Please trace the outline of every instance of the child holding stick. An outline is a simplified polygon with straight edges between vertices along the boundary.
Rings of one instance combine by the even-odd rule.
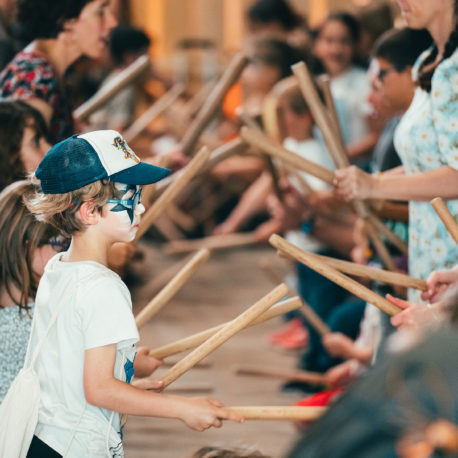
[[[133,372],[132,365],[138,333],[132,313],[130,295],[122,280],[106,267],[108,250],[113,243],[133,241],[144,206],[140,204],[141,185],[154,183],[167,175],[168,170],[142,163],[116,131],[96,131],[72,137],[54,146],[46,155],[36,172],[36,178],[40,181],[41,191],[26,197],[28,208],[41,220],[51,223],[72,238],[69,250],[62,255],[57,255],[48,263],[37,294],[34,331],[30,339],[33,347],[42,339],[51,316],[60,307],[58,318],[45,340],[35,366],[41,385],[41,403],[35,435],[29,452],[29,456],[38,456],[40,450],[70,457],[123,456],[120,411],[127,414],[178,418],[194,429],[202,431],[212,426],[219,427],[222,419],[242,420],[238,416],[226,411],[218,401],[207,398],[190,399],[149,392],[129,385]]]

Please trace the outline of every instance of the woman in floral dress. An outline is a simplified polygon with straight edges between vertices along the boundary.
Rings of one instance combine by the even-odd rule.
[[[395,137],[395,145],[404,166],[378,176],[369,175],[354,167],[350,167],[337,172],[335,182],[338,192],[348,200],[356,198],[376,198],[409,201],[409,275],[426,279],[433,270],[453,267],[458,261],[458,247],[446,230],[429,203],[432,198],[441,197],[447,200],[448,207],[453,215],[458,215],[458,35],[457,24],[458,0],[398,0],[404,17],[409,27],[418,29],[427,28],[436,44],[422,54],[414,67],[413,75],[418,84],[412,103],[399,124]],[[418,302],[419,292],[409,291],[409,300]]]
[[[65,2],[61,0],[20,0],[18,7],[18,21],[33,41],[12,60],[0,75],[0,99],[14,100],[20,99],[33,106],[41,112],[49,126],[50,141],[54,143],[74,134],[72,111],[65,94],[64,75],[69,66],[83,55],[93,58],[100,58],[106,46],[110,29],[117,24],[109,8],[109,0],[75,0]]]

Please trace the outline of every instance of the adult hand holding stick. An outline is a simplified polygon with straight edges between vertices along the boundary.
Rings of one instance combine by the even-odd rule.
[[[208,97],[206,101],[191,124],[180,144],[180,148],[184,155],[191,156],[200,135],[221,105],[224,97],[227,92],[238,79],[248,62],[248,57],[242,53],[236,54],[216,85]]]
[[[151,206],[145,214],[140,222],[140,226],[137,232],[135,240],[137,240],[142,236],[165,209],[177,196],[202,167],[209,157],[210,151],[204,146],[198,153],[187,165],[183,170],[183,172],[163,193]]]
[[[431,204],[439,217],[442,221],[447,230],[450,234],[456,243],[458,244],[458,225],[455,219],[450,212],[447,206],[444,202],[442,198],[436,198],[431,201]]]
[[[73,116],[76,121],[83,121],[106,103],[125,87],[130,84],[150,67],[150,58],[146,55],[142,55],[134,61],[134,62],[121,72],[107,84],[102,87],[89,99],[73,111]]]
[[[196,253],[193,257],[159,293],[145,306],[135,318],[138,330],[155,315],[176,293],[183,285],[210,256],[210,251],[207,249],[203,249]]]
[[[179,340],[151,350],[149,355],[159,359],[163,359],[196,347],[204,342],[217,332],[224,328],[230,322],[226,322]],[[264,322],[270,319],[298,309],[302,306],[302,300],[298,297],[294,297],[283,301],[273,306],[246,326],[250,327]]]
[[[370,303],[391,316],[401,312],[401,309],[359,283],[330,266],[323,261],[307,252],[300,249],[287,241],[275,233],[269,240],[274,247],[285,253],[324,276],[330,280],[364,300]]]
[[[161,379],[163,383],[163,388],[165,388],[191,368],[197,363],[225,342],[235,334],[247,326],[259,316],[287,294],[288,290],[286,284],[281,284],[273,290],[233,320],[227,324],[220,330],[172,367],[169,371],[167,371]]]

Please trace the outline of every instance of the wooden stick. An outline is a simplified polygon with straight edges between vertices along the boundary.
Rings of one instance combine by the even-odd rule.
[[[342,132],[335,103],[334,98],[331,91],[331,80],[329,75],[325,74],[318,77],[318,82],[323,93],[326,105],[328,109],[328,115],[330,120],[332,121],[335,132],[339,139],[342,144],[344,144],[343,139]]]
[[[234,368],[234,372],[239,375],[260,376],[279,378],[285,380],[289,380],[318,385],[326,385],[326,380],[324,374],[300,370],[288,371],[276,369],[245,366],[238,366]]]
[[[384,266],[389,270],[393,272],[399,272],[387,248],[381,239],[380,239],[374,226],[369,220],[365,220],[365,229],[368,237],[374,246],[376,251],[380,257],[382,261]]]
[[[195,253],[192,253],[180,261],[163,270],[152,278],[141,290],[146,292],[144,293],[150,296],[154,295],[168,283],[193,257]]]
[[[272,266],[272,264],[270,260],[265,258],[259,261],[258,264],[259,268],[264,271],[266,275],[273,284],[277,284],[283,282],[284,280],[284,275]]]
[[[204,247],[214,250],[215,249],[221,249],[239,247],[258,243],[254,233],[233,233],[235,234],[211,236],[200,239],[192,240],[173,240],[167,243],[164,247],[164,252],[168,254],[173,254],[191,251]]]
[[[432,200],[431,204],[439,217],[450,234],[456,243],[458,244],[458,225],[454,217],[453,217],[443,199],[438,197]]]
[[[213,367],[213,361],[207,361],[203,360],[198,363],[193,367],[197,368],[206,369]],[[160,367],[166,368],[171,367],[176,364],[179,360],[168,360],[163,362],[163,363]]]
[[[308,304],[304,303],[302,307],[299,309],[308,322],[322,337],[327,334],[330,334],[332,331],[327,325],[316,313]]]
[[[195,177],[199,177],[210,171],[212,168],[220,162],[234,155],[240,154],[247,148],[247,144],[240,138],[236,138],[215,149],[211,152],[208,160],[198,172]],[[159,196],[169,185],[181,177],[186,169],[182,169],[156,183],[156,191]]]
[[[300,249],[275,233],[270,237],[269,242],[276,248],[285,252],[300,262],[324,276],[335,283],[346,289],[355,295],[379,308],[381,310],[390,315],[394,315],[402,311],[396,306],[356,281],[338,271],[316,257],[307,252]]]
[[[404,287],[417,289],[423,291],[427,291],[427,285],[425,280],[411,277],[402,273],[392,272],[368,266],[316,254],[310,252],[310,255],[320,260],[325,262],[330,266],[342,272],[355,276],[362,277],[377,281],[381,283],[386,283]]]
[[[281,284],[233,320],[224,326],[221,330],[217,332],[181,360],[169,370],[160,379],[163,383],[163,387],[166,387],[190,369],[198,362],[215,350],[238,332],[243,329],[288,293],[288,289],[285,284]]]
[[[189,100],[187,100],[182,110],[184,118],[188,121],[193,117],[202,106],[205,101],[208,97],[217,82],[217,78],[215,78],[203,85]]]
[[[322,133],[326,145],[338,169],[348,167],[350,163],[343,144],[341,140],[333,127],[333,122],[322,104],[310,73],[307,68],[304,62],[299,62],[291,67],[298,80],[299,86],[317,125]],[[386,249],[374,228],[369,234],[385,266],[390,270],[397,271],[396,267],[389,253]],[[367,205],[360,200],[355,200],[353,203],[355,210],[360,218],[367,219],[369,212]],[[369,221],[367,226],[373,226],[373,222]],[[373,218],[376,218],[374,214]]]
[[[211,328],[171,343],[157,348],[150,351],[149,355],[159,359],[163,359],[193,348],[194,348],[204,342],[209,338],[222,329],[231,322],[227,322]],[[299,297],[295,297],[281,302],[275,305],[265,312],[246,327],[250,327],[264,322],[270,319],[284,314],[302,307],[302,302]]]
[[[125,87],[130,84],[150,67],[150,58],[146,55],[142,55],[107,84],[102,87],[89,99],[73,111],[73,118],[78,121],[84,120],[111,99]]]
[[[203,249],[196,253],[193,257],[178,273],[139,313],[135,319],[138,329],[139,329],[155,315],[177,292],[184,284],[210,256],[210,251],[207,249]]]
[[[135,240],[138,240],[148,229],[151,225],[164,210],[170,202],[172,202],[183,189],[186,185],[196,174],[207,160],[210,154],[209,150],[204,146],[199,152],[187,165],[183,170],[183,172],[164,192],[154,203],[148,210],[143,217],[141,221],[140,226],[137,232]]]
[[[164,94],[156,101],[139,117],[131,125],[124,133],[124,137],[127,142],[129,142],[136,138],[151,122],[171,105],[175,102],[175,101],[184,91],[184,86],[180,83],[176,83],[169,91]]]
[[[206,384],[195,384],[191,385],[190,384],[186,385],[169,387],[167,392],[171,394],[174,393],[210,393],[214,391],[214,387],[212,385]]]
[[[278,420],[301,421],[314,421],[318,419],[327,411],[327,407],[303,406],[233,406],[224,408],[241,416],[246,420]]]
[[[306,159],[287,149],[268,138],[265,135],[247,127],[242,127],[241,132],[241,137],[248,143],[273,156],[277,157],[290,165],[308,173],[311,175],[316,177],[333,186],[334,173],[325,168]]]
[[[206,101],[191,124],[184,137],[181,143],[181,149],[184,155],[191,155],[200,135],[214,115],[220,106],[226,93],[238,79],[248,62],[248,57],[242,53],[238,53],[234,57],[224,73],[221,77],[218,83],[211,92]]]
[[[178,206],[172,203],[167,207],[166,212],[170,219],[177,225],[186,231],[191,232],[196,227],[197,223],[189,214],[181,210]]]
[[[299,86],[315,121],[322,134],[329,151],[335,162],[338,168],[346,167],[349,163],[345,150],[340,140],[336,135],[333,128],[333,124],[320,99],[311,75],[303,61],[295,64],[291,67],[294,74],[298,80]]]

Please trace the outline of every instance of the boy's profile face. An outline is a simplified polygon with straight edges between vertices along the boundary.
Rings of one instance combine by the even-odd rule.
[[[141,194],[141,190],[140,186],[121,184],[123,183],[114,183],[119,193],[119,199],[109,199],[102,212],[102,216],[110,232],[110,238],[115,242],[129,242],[133,240],[138,229],[141,215],[144,213],[145,209],[140,200]]]

